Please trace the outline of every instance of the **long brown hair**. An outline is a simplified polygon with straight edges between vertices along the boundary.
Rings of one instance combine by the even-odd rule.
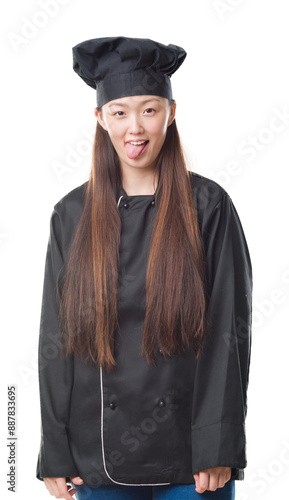
[[[155,217],[146,276],[146,311],[141,352],[153,366],[156,352],[160,348],[165,357],[192,347],[198,359],[204,339],[206,302],[205,295],[205,273],[203,252],[194,203],[191,180],[186,167],[175,119],[167,130],[166,137],[157,162],[158,184],[155,194]],[[64,349],[64,355],[72,354],[85,360],[101,364],[104,370],[111,371],[116,364],[114,357],[114,332],[118,325],[119,250],[121,227],[121,219],[117,203],[117,188],[122,183],[118,158],[107,132],[98,124],[96,129],[90,178],[86,186],[83,210],[69,254],[64,276],[59,312],[61,345]]]

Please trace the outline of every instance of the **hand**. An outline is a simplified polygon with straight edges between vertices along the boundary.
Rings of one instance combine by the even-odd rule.
[[[230,479],[231,475],[231,467],[214,467],[216,468],[211,468],[197,473],[193,475],[195,480],[196,486],[196,490],[198,493],[202,493],[207,490],[214,491],[218,488],[224,487],[225,483]]]
[[[54,478],[44,478],[44,482],[47,488],[51,495],[55,496],[57,498],[62,498],[66,500],[71,500],[73,495],[78,491],[66,483],[66,477],[56,477]],[[71,481],[76,484],[79,485],[83,483],[83,480],[79,477],[70,477]]]

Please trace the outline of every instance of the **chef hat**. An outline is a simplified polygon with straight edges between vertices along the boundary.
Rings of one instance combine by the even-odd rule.
[[[187,56],[184,49],[178,46],[170,44],[167,46],[149,39],[119,37],[111,37],[91,39],[80,43],[73,47],[73,69],[86,83],[97,91],[97,108],[111,100],[122,97],[136,95],[156,95],[172,99],[172,93],[170,77],[179,67]]]

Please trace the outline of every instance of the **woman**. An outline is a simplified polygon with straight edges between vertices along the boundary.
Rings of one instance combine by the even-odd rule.
[[[55,205],[52,213],[45,271],[39,342],[39,371],[42,429],[37,475],[56,498],[70,498],[75,492],[77,498],[146,499],[197,498],[234,499],[235,480],[243,480],[246,465],[245,424],[250,357],[252,272],[246,240],[235,208],[227,192],[215,182],[187,170],[184,160],[175,120],[176,104],[172,97],[170,78],[186,57],[185,50],[175,45],[166,46],[150,40],[117,37],[88,40],[73,47],[73,68],[85,82],[97,90],[97,123],[90,179],[66,195]]]

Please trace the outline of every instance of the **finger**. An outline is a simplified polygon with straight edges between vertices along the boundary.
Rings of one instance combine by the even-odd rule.
[[[198,490],[199,486],[199,473],[194,474],[193,476],[195,480],[195,487],[196,491]]]
[[[195,489],[196,492],[200,494],[204,493],[205,490],[206,492],[206,488],[204,488],[199,485],[199,487],[198,485]]]
[[[77,489],[73,488],[72,488],[68,490],[70,495],[72,496],[73,495],[76,493],[77,493]]]
[[[57,492],[56,498],[60,498],[66,500],[70,500],[72,499],[72,495],[78,491],[74,489],[70,492],[70,491],[67,490],[65,491],[61,489]],[[73,491],[73,494],[72,492]]]
[[[56,498],[61,498],[67,500],[71,500],[72,498],[72,494],[68,491],[71,487],[67,485],[65,479],[63,478],[59,479],[55,481],[55,491],[54,496],[55,494]]]
[[[219,475],[218,487],[224,487],[225,483],[230,479],[231,475],[231,468],[226,468],[222,469],[220,474]]]
[[[52,478],[45,478],[44,481],[47,488],[50,494],[50,495],[55,496],[57,493],[57,491],[54,479]]]
[[[199,473],[195,473],[193,476],[195,480],[196,485],[199,481]]]
[[[225,482],[229,481],[231,478],[232,470],[229,466],[226,471],[226,475]]]
[[[209,474],[209,481],[208,488],[206,488],[210,491],[216,491],[219,486],[219,481],[220,475],[216,472]]]
[[[203,493],[208,488],[209,484],[209,476],[208,472],[201,471],[199,474],[199,480],[197,488],[196,486],[196,491],[199,493]]]
[[[78,484],[82,484],[83,482],[82,478],[78,476],[76,477],[70,477],[70,479],[73,483]]]
[[[52,496],[51,485],[50,487],[50,482],[48,482],[44,477],[44,483],[47,489]]]

